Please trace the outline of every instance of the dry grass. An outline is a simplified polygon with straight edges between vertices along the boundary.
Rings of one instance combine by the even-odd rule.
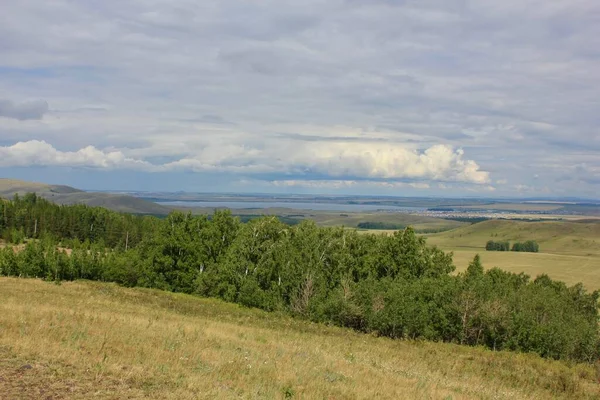
[[[428,244],[438,246],[447,251],[453,251],[454,255],[453,259],[458,271],[464,270],[477,253],[481,256],[484,267],[488,268],[497,267],[515,273],[523,272],[534,277],[544,273],[555,279],[571,284],[581,282],[590,290],[600,289],[600,222],[575,222],[559,221],[531,222],[496,220],[474,224],[443,233],[426,235]],[[485,245],[488,240],[500,241],[507,240],[511,242],[529,240],[536,240],[540,246],[540,253],[494,252],[485,251]]]
[[[120,288],[115,285],[89,282],[72,282],[59,285],[33,280],[0,278],[0,397],[42,399],[130,399],[145,398],[168,399],[226,398],[383,399],[429,399],[600,398],[593,366],[565,364],[541,359],[537,356],[496,352],[445,344],[397,341],[360,334],[347,330],[299,321],[280,315],[245,309],[218,301],[149,290]]]
[[[475,250],[453,249],[453,260],[458,272],[465,270],[476,254],[480,255],[483,264],[486,269],[497,267],[507,271],[517,273],[524,272],[533,277],[543,274],[547,274],[553,279],[559,280],[571,285],[581,282],[589,290],[595,290],[600,289],[600,257],[552,254],[544,253],[498,252]]]
[[[539,243],[541,252],[557,254],[587,256],[600,256],[600,222],[578,222],[556,221],[531,222],[504,220],[492,220],[466,226],[442,233],[427,235],[428,243],[442,247],[456,249],[460,248],[473,250],[484,249],[488,240],[500,241],[505,240],[513,241],[535,240]]]

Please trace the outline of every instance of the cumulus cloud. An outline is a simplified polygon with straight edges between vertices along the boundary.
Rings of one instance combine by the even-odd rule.
[[[245,146],[229,146],[225,152],[220,152],[220,148],[209,147],[194,158],[185,158],[163,165],[167,169],[191,170],[200,172],[211,170],[244,173],[270,173],[277,174],[292,173],[306,175],[318,175],[328,177],[399,180],[404,179],[465,182],[476,184],[484,184],[490,182],[489,173],[480,169],[476,161],[464,159],[464,152],[445,145],[435,145],[421,152],[396,144],[387,144],[347,142],[294,142],[285,146],[274,144],[262,149]]]
[[[4,99],[0,99],[0,117],[10,118],[20,120],[36,120],[41,119],[48,110],[48,103],[42,100],[30,101],[19,103]]]
[[[489,172],[481,171],[477,163],[472,160],[463,160],[464,153],[461,149],[454,151],[451,146],[441,145],[435,145],[422,152],[412,151],[400,145],[391,145],[356,143],[337,143],[328,145],[318,144],[311,144],[308,148],[309,152],[291,157],[296,163],[316,172],[334,176],[354,176],[364,178],[400,179],[406,178],[413,179],[425,179],[439,181],[460,181],[480,184],[489,182]]]
[[[144,161],[128,158],[120,151],[105,152],[97,149],[93,146],[88,146],[73,152],[66,151],[60,151],[44,141],[32,140],[34,141],[19,142],[11,146],[0,147],[0,167],[54,166],[73,167],[85,167],[107,169],[131,169],[152,170],[152,165]]]
[[[316,187],[326,183],[336,186],[353,186],[356,180],[380,180],[382,186],[393,184],[406,185],[399,180],[460,182],[476,184],[489,183],[489,173],[481,170],[475,161],[463,159],[464,152],[444,145],[434,146],[422,152],[412,151],[398,145],[379,145],[371,143],[303,143],[292,152],[286,153],[286,149],[275,147],[262,149],[231,145],[228,151],[216,153],[210,148],[193,158],[185,158],[161,164],[153,164],[142,159],[129,157],[123,151],[117,150],[106,151],[90,146],[74,151],[61,151],[44,141],[31,140],[0,148],[0,166],[64,166],[109,169],[133,169],[151,172],[180,171],[213,172],[224,172],[249,175],[270,173],[273,177],[291,173],[307,176],[342,177],[347,179],[332,179],[272,180],[283,185],[293,186],[298,182]],[[424,182],[410,182],[406,184],[415,188],[430,187]]]

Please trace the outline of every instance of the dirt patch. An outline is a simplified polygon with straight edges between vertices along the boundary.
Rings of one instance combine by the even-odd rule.
[[[96,373],[92,370],[86,370],[82,371],[74,366],[56,362],[43,362],[17,357],[8,347],[0,347],[0,398],[4,400],[23,399],[49,400],[70,399],[85,399],[89,398],[104,399],[115,399],[124,397],[131,399],[143,397],[142,393],[127,386],[125,382]]]

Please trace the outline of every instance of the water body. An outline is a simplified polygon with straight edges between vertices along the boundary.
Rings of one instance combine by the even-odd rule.
[[[426,208],[416,207],[402,207],[386,205],[358,204],[345,204],[329,203],[307,202],[278,202],[254,201],[242,202],[226,201],[222,202],[204,201],[168,201],[156,203],[167,206],[190,207],[218,208],[239,209],[254,209],[277,208],[284,208],[300,210],[327,211],[344,211],[353,212],[376,211],[380,210],[385,211],[412,212],[424,211]]]

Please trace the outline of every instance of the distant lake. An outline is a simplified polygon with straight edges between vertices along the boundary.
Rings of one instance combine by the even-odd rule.
[[[222,202],[206,201],[167,201],[163,202],[157,202],[157,204],[168,206],[185,207],[221,208],[236,209],[254,209],[277,208],[285,208],[301,210],[328,211],[343,211],[354,212],[383,210],[390,211],[416,212],[425,210],[425,208],[419,207],[402,207],[386,205],[358,204],[345,204],[329,203],[307,202],[272,202],[260,201],[256,202],[252,201],[243,202],[227,201]]]

